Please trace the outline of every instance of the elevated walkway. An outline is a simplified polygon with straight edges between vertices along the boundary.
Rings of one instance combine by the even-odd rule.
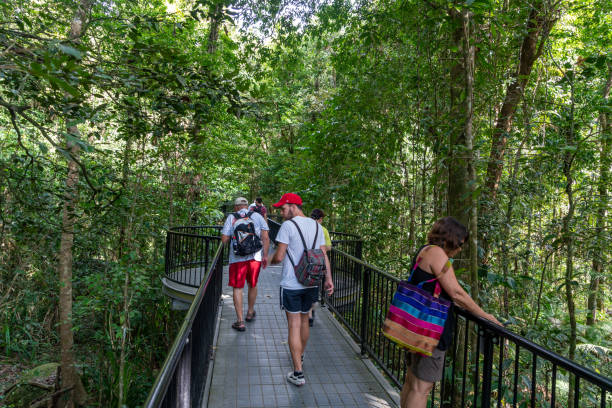
[[[175,307],[187,309],[183,322],[145,403],[144,407],[362,407],[392,407],[405,376],[408,352],[381,335],[381,327],[400,278],[362,260],[362,241],[358,236],[331,231],[330,266],[336,289],[334,295],[324,299],[327,308],[319,311],[308,343],[304,365],[307,384],[299,389],[287,383],[285,377],[291,368],[287,339],[286,318],[278,306],[280,267],[271,267],[262,272],[259,285],[256,320],[248,324],[246,332],[234,332],[229,326],[236,319],[230,289],[227,285],[227,247],[221,246],[220,226],[188,226],[169,229],[166,243],[164,292],[171,296]],[[428,401],[430,407],[554,407],[558,406],[612,408],[612,380],[589,367],[579,365],[519,335],[455,307],[456,326],[451,346],[446,354],[443,381],[436,383]],[[281,224],[269,219],[271,240],[275,237]]]
[[[225,267],[222,309],[216,347],[214,352],[211,385],[205,399],[209,408],[272,407],[396,407],[392,393],[397,399],[397,394],[369,361],[362,358],[345,331],[338,325],[325,308],[318,308],[305,354],[304,369],[306,384],[299,388],[287,382],[286,376],[292,369],[287,337],[287,324],[285,314],[279,307],[279,285],[281,274],[281,266],[271,266],[261,272],[255,309],[257,313],[256,319],[248,324],[246,332],[237,332],[230,327],[236,316],[232,298],[232,288],[227,286],[227,272]],[[244,308],[246,313],[247,291],[245,286],[244,295]]]

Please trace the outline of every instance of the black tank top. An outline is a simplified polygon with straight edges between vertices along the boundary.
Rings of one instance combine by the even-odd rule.
[[[452,310],[452,302],[448,317],[445,323],[444,329],[437,348],[440,350],[446,350],[451,346],[454,329],[454,314]],[[427,245],[423,245],[416,253],[412,260],[410,270],[412,274],[409,283],[416,285],[424,281],[427,281],[435,278],[435,275],[432,274],[425,271],[419,266],[412,272],[418,255]],[[425,283],[422,288],[433,295],[435,289],[436,281],[433,282]],[[452,301],[448,294],[442,289],[440,297],[447,300]]]

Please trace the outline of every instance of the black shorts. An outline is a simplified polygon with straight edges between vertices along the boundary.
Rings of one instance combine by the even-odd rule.
[[[300,313],[304,314],[308,313],[314,303],[318,301],[319,287],[314,287],[302,289],[287,289],[280,287],[280,303],[281,309],[291,313]]]

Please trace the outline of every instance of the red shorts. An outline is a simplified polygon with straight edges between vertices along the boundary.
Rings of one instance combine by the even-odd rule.
[[[245,279],[249,286],[250,287],[256,287],[262,261],[250,260],[241,262],[233,263],[229,265],[229,286],[236,288],[243,288],[245,284]]]

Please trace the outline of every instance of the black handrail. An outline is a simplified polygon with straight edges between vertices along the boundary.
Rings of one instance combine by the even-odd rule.
[[[277,221],[274,219],[268,218],[269,234],[270,241],[276,243],[276,239],[278,232],[280,229],[281,223]]]
[[[215,225],[206,225],[204,226],[180,226],[172,228],[167,232],[165,262],[165,278],[169,281],[173,282],[193,288],[198,288],[205,273],[208,269],[216,251],[216,247],[210,244],[211,238],[218,239],[223,226]],[[228,247],[224,247],[223,260],[227,259]]]
[[[495,404],[499,407],[524,402],[533,407],[542,405],[538,400],[547,400],[554,407],[559,395],[556,384],[562,368],[568,372],[567,376],[574,389],[574,408],[586,406],[598,397],[600,407],[608,406],[612,389],[612,380],[561,356],[504,328],[493,324],[462,309],[454,307],[457,324],[452,345],[446,355],[444,379],[432,394],[430,405],[450,402],[450,406],[478,406],[487,408]],[[405,375],[407,352],[383,336],[381,329],[388,307],[400,279],[334,246],[330,255],[330,260],[336,291],[333,297],[325,297],[324,301],[360,345],[362,354],[370,356],[399,388]],[[580,398],[581,393],[590,398]],[[532,358],[525,358],[528,352]]]
[[[332,246],[341,249],[350,254],[358,258],[362,258],[362,244],[363,242],[359,236],[354,234],[337,232],[335,231],[329,231],[331,242],[332,240]],[[270,230],[270,240],[276,243],[276,237],[281,226],[282,222],[282,218],[278,216],[268,217],[268,223]]]
[[[593,406],[611,406],[612,380],[555,353],[502,327],[497,326],[462,309],[454,307],[454,312],[457,323],[452,344],[446,354],[443,382],[432,392],[431,405],[489,407],[495,404],[499,407],[524,405],[533,407],[545,404],[554,407],[570,394],[559,392],[558,382],[568,381],[574,393],[574,407]],[[180,398],[189,398],[196,403],[200,399],[208,365],[214,330],[214,323],[221,293],[224,250],[218,236],[203,235],[220,231],[220,226],[175,227],[168,233],[166,252],[166,271],[176,272],[206,266],[207,273],[201,283],[181,328],[151,392],[146,407],[168,406]],[[362,240],[356,235],[332,232],[332,249],[329,254],[336,291],[333,297],[323,297],[324,302],[360,345],[362,354],[370,356],[397,386],[401,386],[405,375],[407,352],[383,336],[381,329],[388,307],[400,279],[362,260]],[[269,219],[270,235],[273,240],[281,224]],[[213,243],[219,243],[213,255],[208,254]],[[189,381],[190,376],[198,380]]]
[[[223,245],[219,237],[187,235],[191,238],[204,238],[207,243],[216,243],[217,247],[205,277],[200,284],[193,301],[145,403],[143,406],[148,408],[172,406],[185,406],[198,405],[201,400],[213,345],[217,313],[221,296],[223,269]],[[169,232],[167,239],[171,236]]]

